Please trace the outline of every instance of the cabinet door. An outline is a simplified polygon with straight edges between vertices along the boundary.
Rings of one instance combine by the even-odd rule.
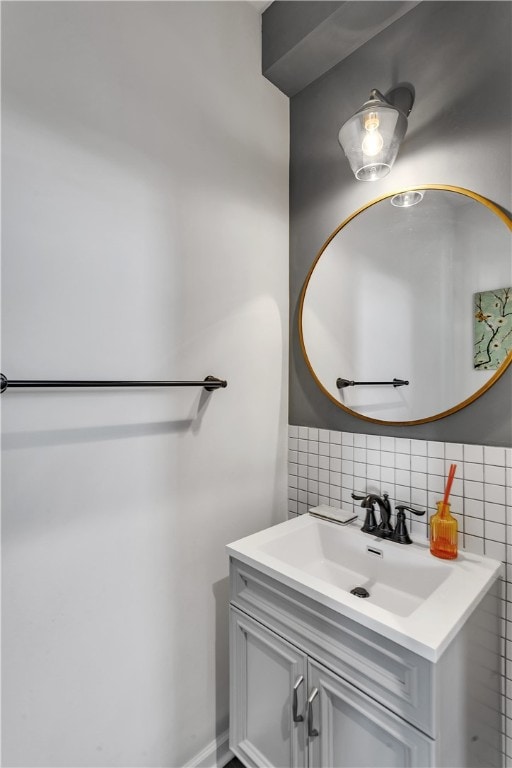
[[[230,748],[246,765],[260,768],[273,766],[281,768],[306,768],[306,753],[304,719],[307,665],[306,656],[275,634],[235,609],[230,608]]]
[[[315,662],[310,660],[308,668],[308,697],[313,699],[310,706],[308,727],[309,735],[309,768],[409,768],[427,767],[433,764],[433,742],[423,734],[403,721],[354,687]]]

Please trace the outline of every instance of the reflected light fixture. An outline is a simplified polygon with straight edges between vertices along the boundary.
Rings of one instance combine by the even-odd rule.
[[[415,96],[409,87],[403,85],[389,91],[384,97],[376,88],[372,90],[368,101],[341,127],[338,137],[339,142],[348,160],[356,179],[364,181],[373,181],[381,179],[389,173],[397,155],[400,144],[404,137],[407,129],[407,118],[411,111]]]
[[[411,190],[404,192],[395,194],[390,201],[392,206],[402,208],[407,208],[416,205],[422,201],[424,196],[424,192],[417,190]]]

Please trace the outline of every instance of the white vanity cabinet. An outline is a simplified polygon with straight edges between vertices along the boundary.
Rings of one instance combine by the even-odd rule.
[[[431,740],[335,674],[316,662],[310,661],[308,665],[308,678],[309,694],[312,699],[309,711],[311,721],[309,728],[312,733],[309,739],[309,766],[316,768],[352,768],[359,766],[386,768],[404,768],[430,765],[433,746]]]
[[[326,768],[353,768],[357,765],[384,768],[416,767],[430,764],[431,740],[398,718],[322,665],[311,659],[288,642],[235,609],[231,608],[231,635],[233,655],[232,674],[235,682],[231,725],[232,749],[246,765],[258,767],[271,766],[278,768]]]
[[[432,662],[340,614],[262,572],[232,557],[230,569],[231,595],[230,620],[230,749],[249,768],[387,768],[500,766],[500,704],[496,585],[491,589],[437,662]]]
[[[292,645],[236,609],[231,607],[230,645],[232,654],[231,679],[233,684],[231,704],[232,719],[230,732],[233,750],[247,764],[253,766],[275,766],[281,768],[306,768],[307,764],[305,749],[306,743],[303,723],[297,720],[304,708],[307,673],[307,656]],[[296,704],[295,719],[293,711],[294,700]]]

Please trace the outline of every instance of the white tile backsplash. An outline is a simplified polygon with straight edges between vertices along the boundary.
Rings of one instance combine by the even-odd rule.
[[[464,479],[464,495],[470,498],[483,501],[484,497],[484,486],[482,482],[472,481]]]
[[[330,443],[330,456],[341,460],[342,453],[341,452],[341,444]]]
[[[319,455],[319,465],[318,463],[319,468],[324,469],[329,469],[329,456],[327,455]]]
[[[378,466],[371,464],[367,464],[367,478],[372,480],[381,481],[381,470],[380,466]]]
[[[404,453],[409,454],[411,446],[411,440],[403,438],[395,438],[395,453]]]
[[[329,456],[330,450],[330,446],[329,442],[324,442],[320,441],[318,445],[319,445],[319,453],[320,455]]]
[[[329,470],[327,469],[319,469],[318,472],[318,480],[321,482],[329,482]]]
[[[318,432],[318,438],[320,442],[325,443],[329,443],[330,439],[330,434],[328,430],[319,429]]]
[[[395,472],[394,468],[381,466],[381,482],[390,484],[388,483],[394,484],[395,480]]]
[[[427,473],[433,475],[444,476],[445,472],[445,463],[443,458],[429,457],[427,463]],[[483,480],[483,476],[481,479]]]
[[[463,487],[463,483],[462,479],[454,479],[452,486],[451,496],[458,496],[462,497],[464,494]]]
[[[427,473],[427,480],[428,490],[442,496],[444,494],[445,482],[444,477],[438,474],[433,474]]]
[[[330,470],[333,471],[337,472],[341,472],[341,458],[335,458],[331,457],[330,459],[329,466]]]
[[[463,465],[464,477],[466,480],[483,482],[484,476],[484,468],[482,464],[466,462],[465,461]]]
[[[333,443],[337,444],[341,444],[341,437],[342,433],[338,432],[335,432],[331,431],[330,434],[330,442]]]
[[[479,546],[472,539],[488,539],[492,550],[495,543],[506,544],[506,523],[512,523],[512,511],[510,507],[512,496],[512,450],[508,448],[427,441],[324,430],[289,425],[289,475],[291,488],[301,487],[297,480],[306,477],[319,484],[308,490],[355,507],[349,495],[341,496],[341,489],[365,491],[371,486],[372,490],[388,489],[393,500],[408,501],[419,506],[428,507],[430,515],[442,496],[450,463],[457,462],[457,470],[451,496],[452,512],[461,515],[461,535],[467,535],[473,550]]]
[[[395,471],[395,484],[405,485],[410,487],[411,483],[411,472],[408,470],[398,469],[398,467]]]
[[[342,457],[343,461],[348,460],[352,461],[354,456],[354,450],[353,446],[342,444]]]
[[[369,435],[367,437],[367,449],[374,450],[380,450],[381,444],[381,436]]]
[[[386,467],[395,467],[395,453],[390,451],[385,450],[381,451],[381,456],[380,460],[381,462],[381,466]]]
[[[427,445],[426,441],[412,439],[411,442],[411,454],[414,456],[427,456]]]
[[[463,448],[464,461],[471,462],[483,463],[483,446],[473,445],[464,445]]]
[[[505,466],[505,453],[506,449],[498,447],[484,447],[484,461],[486,465]]]
[[[444,443],[439,442],[435,441],[427,441],[427,455],[430,457],[440,459],[444,459],[445,455],[445,450]]]
[[[411,464],[410,466],[412,471],[417,472],[427,472],[427,460],[426,456],[419,455],[411,455]]]
[[[456,443],[445,443],[445,459],[451,462],[463,461],[463,445]]]
[[[435,511],[437,502],[442,499],[450,464],[457,463],[457,469],[450,499],[452,512],[458,520],[460,549],[501,560],[504,564],[504,595],[502,600],[503,674],[503,732],[508,748],[507,753],[512,759],[512,448],[448,443],[331,431],[289,425],[289,516],[306,513],[311,506],[322,503],[354,510],[362,521],[364,514],[359,502],[352,501],[351,493],[388,492],[393,504],[404,502],[428,511],[426,517],[409,519],[409,528],[414,539],[424,539],[429,537],[428,519]]]
[[[427,491],[414,488],[411,488],[411,504],[415,505],[419,508],[425,508],[426,510],[427,504]]]
[[[410,454],[396,453],[395,464],[396,469],[407,470],[411,470],[411,458]]]
[[[504,466],[495,466],[486,464],[485,467],[484,478],[486,483],[497,484],[504,486],[506,481],[506,471]]]
[[[498,522],[504,524],[507,522],[506,511],[505,505],[498,504],[487,502],[485,502],[484,507],[484,511],[485,519],[494,522]]]
[[[330,471],[329,476],[329,481],[330,485],[337,485],[335,486],[341,487],[341,471],[337,472],[338,471]]]
[[[367,455],[367,452],[365,448],[361,448],[355,447],[354,450],[354,461],[359,462],[366,463],[367,458],[366,453]]]
[[[427,474],[422,472],[411,472],[411,486],[415,488],[426,490],[427,488]]]
[[[468,516],[465,518],[464,525],[464,532],[473,536],[478,536],[483,538],[484,534],[484,520]]]
[[[506,504],[506,499],[505,486],[485,483],[484,488],[484,497],[486,502],[489,502],[501,504]]]
[[[401,485],[396,482],[395,489],[395,501],[410,504],[411,496],[411,490],[410,485]]]

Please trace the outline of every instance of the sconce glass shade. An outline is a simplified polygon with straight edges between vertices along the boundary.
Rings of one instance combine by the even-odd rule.
[[[400,144],[406,133],[408,121],[406,115],[378,91],[373,89],[370,98],[342,127],[339,132],[338,140],[348,160],[356,179],[364,181],[373,181],[385,177],[389,172],[396,158]]]

